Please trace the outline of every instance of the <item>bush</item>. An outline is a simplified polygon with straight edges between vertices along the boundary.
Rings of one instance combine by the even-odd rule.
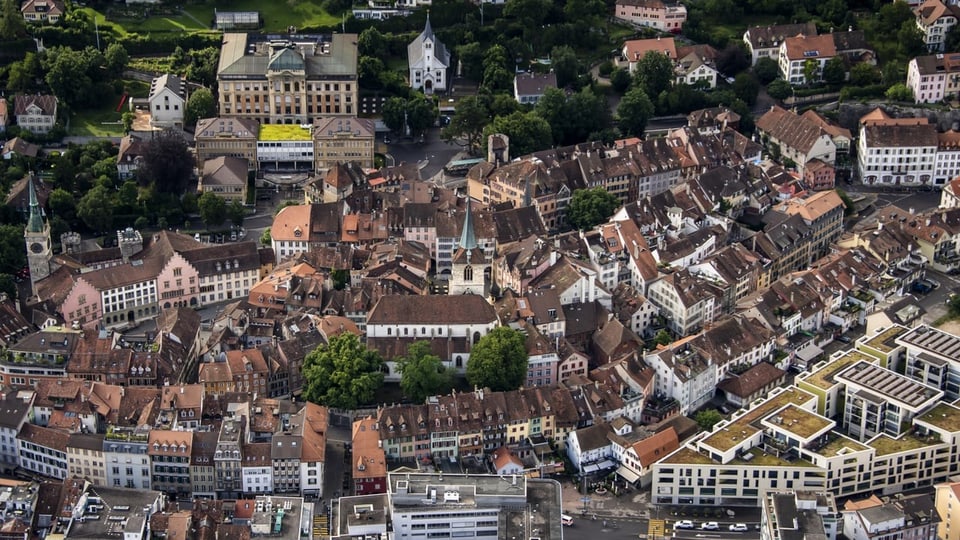
[[[886,91],[888,87],[883,84],[874,84],[861,87],[851,86],[847,86],[842,89],[840,93],[840,100],[849,100],[866,99],[884,97]]]
[[[607,60],[603,62],[598,66],[598,74],[602,77],[607,77],[611,74],[614,69],[614,66],[612,62]]]

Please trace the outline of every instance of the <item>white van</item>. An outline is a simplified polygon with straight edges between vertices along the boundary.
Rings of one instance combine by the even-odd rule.
[[[573,518],[570,516],[562,514],[561,517],[561,522],[563,526],[572,526],[573,524]]]

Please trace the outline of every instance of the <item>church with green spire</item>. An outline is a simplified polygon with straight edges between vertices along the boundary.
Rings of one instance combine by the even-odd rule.
[[[492,269],[491,262],[482,248],[478,245],[473,220],[471,199],[467,195],[466,210],[458,247],[454,254],[452,262],[452,271],[448,286],[448,294],[452,295],[475,294],[486,296],[489,289],[487,277]]]
[[[51,235],[49,222],[44,219],[43,213],[38,201],[35,185],[36,179],[31,175],[29,182],[29,216],[24,235],[33,294],[36,295],[36,283],[50,274],[50,262],[52,255]]]

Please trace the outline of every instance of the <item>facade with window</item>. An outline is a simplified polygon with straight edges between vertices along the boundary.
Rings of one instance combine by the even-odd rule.
[[[498,317],[493,307],[484,297],[477,295],[447,296],[441,295],[414,296],[386,295],[368,312],[366,329],[368,346],[385,354],[387,369],[386,380],[399,381],[400,374],[393,359],[406,354],[406,347],[416,341],[426,341],[431,343],[433,353],[438,355],[446,366],[460,374],[465,374],[470,349],[485,335],[498,326]],[[396,350],[398,346],[403,346],[403,351]]]
[[[189,496],[192,491],[190,471],[191,453],[193,441],[193,431],[186,431],[152,430],[149,435],[147,452],[150,458],[151,470],[152,490]]]
[[[241,465],[242,485],[242,492],[246,495],[255,495],[273,492],[273,480],[271,454],[271,446],[270,442],[245,444],[241,452],[243,457]]]
[[[938,147],[938,138],[936,126],[928,123],[925,117],[914,119],[896,119],[862,122],[860,132],[858,153],[860,177],[864,184],[884,186],[910,186],[933,185]]]
[[[103,458],[105,482],[106,486],[148,490],[152,489],[150,457],[147,452],[148,431],[127,428],[113,427],[104,439],[102,452]]]
[[[274,39],[256,34],[226,33],[223,38],[217,75],[220,116],[250,118],[265,124],[312,124],[319,118],[325,116],[356,116],[358,97],[357,68],[357,38],[356,34],[310,35],[291,36],[287,39]]]
[[[66,448],[68,474],[73,477],[84,478],[95,485],[106,486],[105,464],[103,450],[103,443],[106,437],[102,434],[73,433],[69,437]]]
[[[186,100],[186,82],[176,75],[164,74],[152,80],[148,99],[151,121],[151,125],[155,127],[174,127],[183,125]]]
[[[64,431],[31,424],[24,424],[17,438],[20,466],[27,471],[50,478],[63,479],[67,477],[68,471],[67,455],[66,450],[69,434]]]

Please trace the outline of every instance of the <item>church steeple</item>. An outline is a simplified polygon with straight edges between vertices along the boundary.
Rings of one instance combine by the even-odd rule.
[[[472,250],[477,248],[477,241],[476,240],[471,209],[471,199],[468,194],[466,204],[466,213],[460,240],[459,248],[466,250]]]
[[[35,189],[32,174],[28,181],[29,189],[29,217],[27,225],[27,231],[33,233],[43,233],[45,228],[43,217],[41,211]]]
[[[429,10],[427,10],[425,27],[422,34],[424,37],[428,37],[432,39],[434,35],[431,27]]]

